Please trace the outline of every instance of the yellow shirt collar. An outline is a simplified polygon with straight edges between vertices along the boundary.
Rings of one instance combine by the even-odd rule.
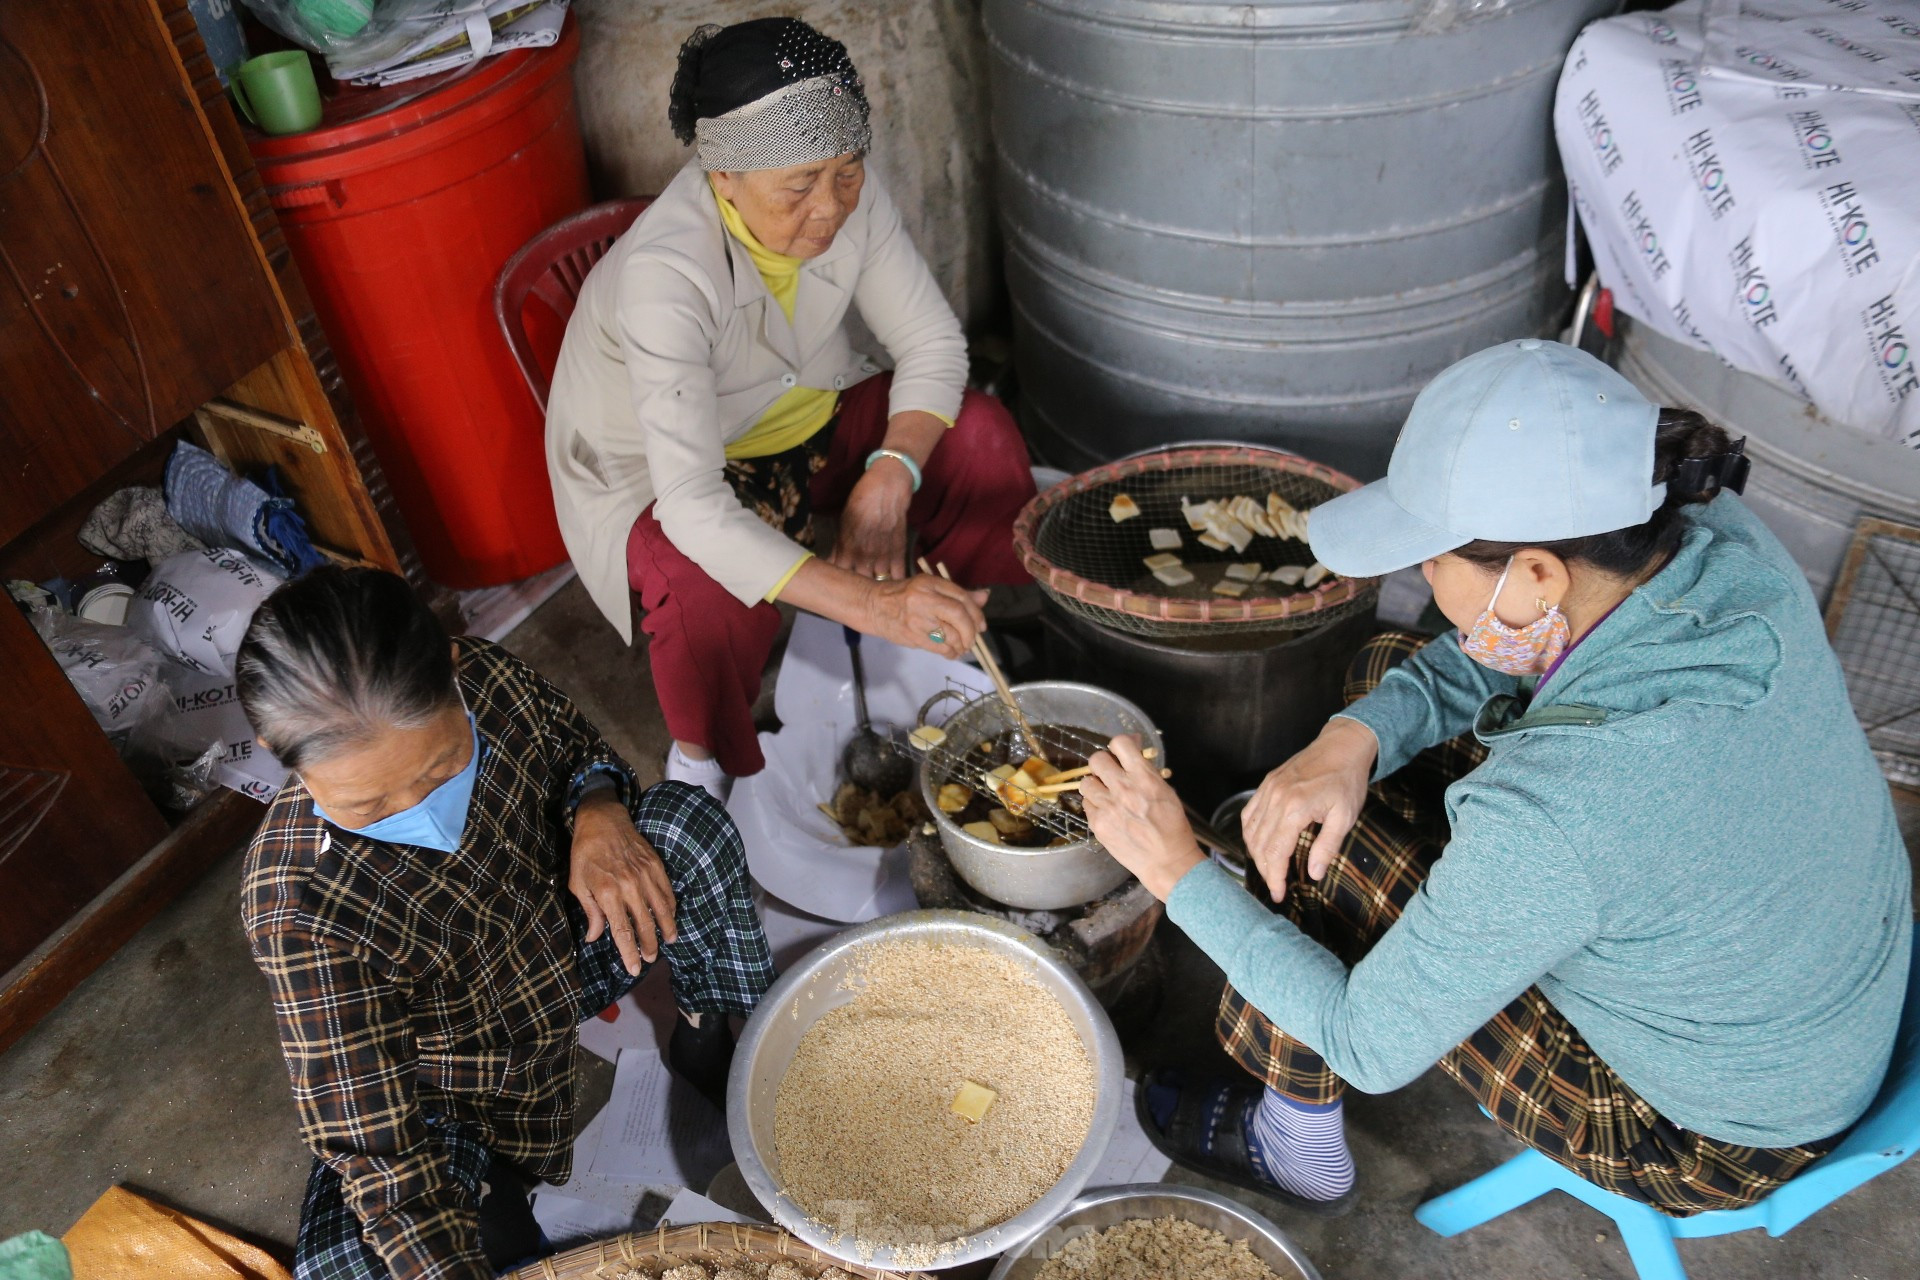
[[[773,278],[797,276],[804,260],[775,252],[765,247],[748,228],[736,207],[715,190],[714,196],[726,229],[747,251],[757,270],[770,286]]]

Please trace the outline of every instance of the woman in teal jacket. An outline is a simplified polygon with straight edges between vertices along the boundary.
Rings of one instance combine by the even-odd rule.
[[[1346,1083],[1370,1092],[1398,1089],[1437,1063],[1513,1135],[1593,1182],[1675,1216],[1753,1203],[1830,1149],[1873,1098],[1886,1069],[1906,987],[1912,927],[1911,872],[1885,784],[1854,717],[1815,603],[1791,557],[1735,496],[1746,463],[1724,433],[1690,412],[1658,409],[1603,363],[1556,343],[1527,340],[1482,351],[1442,373],[1416,400],[1383,480],[1317,508],[1310,523],[1313,552],[1337,572],[1368,577],[1420,563],[1456,633],[1423,645],[1400,633],[1376,639],[1362,656],[1364,694],[1264,782],[1242,819],[1256,868],[1279,902],[1278,914],[1201,855],[1174,795],[1129,739],[1096,757],[1084,800],[1094,832],[1228,975],[1219,1033],[1258,1085],[1153,1078],[1142,1091],[1144,1123],[1181,1162],[1317,1210],[1344,1208],[1354,1188],[1339,1102]]]

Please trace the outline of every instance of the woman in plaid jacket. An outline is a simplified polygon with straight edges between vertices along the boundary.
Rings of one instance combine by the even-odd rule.
[[[664,956],[679,1010],[669,1062],[717,1104],[733,1047],[728,1015],[749,1013],[772,979],[771,956],[750,900],[741,839],[723,808],[699,787],[667,782],[642,792],[627,765],[565,696],[505,650],[475,638],[452,639],[401,579],[381,571],[322,568],[277,590],[256,614],[238,658],[239,696],[262,743],[294,771],[253,840],[246,863],[241,914],[256,962],[268,981],[305,1140],[316,1156],[302,1212],[294,1267],[300,1280],[386,1277],[479,1280],[540,1250],[525,1188],[570,1177],[576,1031]]]

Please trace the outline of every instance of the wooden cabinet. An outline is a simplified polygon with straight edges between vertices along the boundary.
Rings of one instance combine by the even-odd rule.
[[[239,469],[275,464],[323,550],[335,558],[418,573],[245,145],[183,0],[65,0],[0,4],[0,578],[76,577],[97,563],[73,537],[94,503],[128,483],[156,483],[175,441],[191,437]],[[137,785],[23,616],[0,606],[0,663],[10,691],[0,723],[0,1049],[38,1018],[184,885],[231,850],[259,819],[258,804],[223,791],[183,818],[165,816]]]
[[[0,542],[9,541],[115,464],[286,346],[285,326],[244,215],[202,127],[167,32],[134,0],[64,0],[60,3],[0,5],[0,259],[0,387],[0,436],[8,444],[0,463]]]

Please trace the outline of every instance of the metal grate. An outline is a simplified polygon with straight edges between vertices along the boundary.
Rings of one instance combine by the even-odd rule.
[[[995,783],[988,775],[1001,764],[1023,762],[1031,753],[1016,719],[996,694],[980,695],[978,691],[949,681],[946,692],[935,697],[958,696],[968,704],[945,724],[947,738],[921,755],[931,794],[947,783],[957,783],[989,795],[995,794]],[[1063,759],[1081,763],[1108,745],[1110,737],[1072,726],[1037,722],[1032,725],[1046,758],[1058,766]],[[1076,800],[1070,801],[1044,797],[1021,814],[1033,824],[1075,843],[1092,839],[1092,834]]]
[[[1317,627],[1374,606],[1377,583],[1330,576],[1312,589],[1262,579],[1237,598],[1213,593],[1232,563],[1256,562],[1267,572],[1285,566],[1310,567],[1315,559],[1306,542],[1277,536],[1256,536],[1243,553],[1201,545],[1180,508],[1184,498],[1196,504],[1243,495],[1263,505],[1269,492],[1304,512],[1357,485],[1342,474],[1279,451],[1247,447],[1184,447],[1140,456],[1092,470],[1038,496],[1016,524],[1016,547],[1038,583],[1064,608],[1102,626],[1149,637],[1188,638],[1232,632],[1279,631]],[[1142,561],[1160,551],[1149,536],[1154,529],[1175,530],[1182,542],[1174,552],[1195,580],[1171,588],[1157,580]],[[1122,492],[1132,499],[1142,514],[1116,524],[1108,506]]]
[[[953,782],[983,794],[995,794],[995,781],[988,776],[1002,764],[1019,764],[1032,753],[1019,723],[999,697],[947,680],[947,688],[925,701],[919,720],[928,724],[931,708],[943,700],[958,700],[963,706],[942,725],[948,736],[935,747],[911,751],[922,764],[925,800],[939,824],[952,825],[953,817],[940,811],[934,800],[942,786]],[[1021,685],[1015,692],[1049,763],[1063,770],[1083,765],[1120,733],[1137,733],[1157,748],[1159,737],[1133,704],[1084,685],[1056,683],[1049,685]],[[1069,842],[1093,841],[1077,792],[1043,797],[1022,812],[1020,817]],[[1102,714],[1087,717],[1085,705],[1075,713],[1061,699],[1083,699],[1091,695],[1102,702]],[[1065,720],[1092,719],[1100,728],[1061,722]]]
[[[1827,611],[1828,634],[1842,665],[1854,710],[1888,779],[1903,786],[1920,787],[1920,528],[1869,518],[1860,522]]]

